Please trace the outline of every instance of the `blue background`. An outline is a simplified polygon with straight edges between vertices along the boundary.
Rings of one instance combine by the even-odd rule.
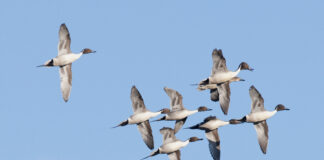
[[[196,124],[209,115],[214,115],[223,120],[241,117],[250,112],[251,101],[247,90],[253,84],[263,94],[266,109],[273,110],[277,104],[282,103],[292,110],[288,112],[280,112],[268,121],[269,131],[268,153],[263,155],[257,142],[256,133],[252,124],[225,126],[219,129],[223,160],[238,159],[318,159],[322,157],[323,135],[323,87],[324,2],[319,0],[294,0],[280,1],[236,0],[232,1],[216,0],[201,1],[185,0],[173,1],[169,0],[77,1],[23,0],[0,1],[0,36],[1,52],[0,65],[1,69],[0,86],[0,160],[66,160],[141,159],[152,152],[144,144],[136,126],[128,126],[114,129],[110,129],[132,114],[130,95],[131,86],[136,85],[143,97],[148,110],[156,111],[169,106],[169,98],[163,90],[164,85],[177,90],[184,96],[183,102],[187,109],[195,109],[202,104],[214,110],[209,112],[198,113],[189,117],[184,127]],[[211,53],[214,48],[222,48],[229,70],[235,70],[241,61],[246,61],[255,69],[253,72],[243,71],[238,75],[247,81],[231,84],[232,93],[229,115],[224,117],[218,104],[210,101],[208,91],[200,92],[188,84],[197,83],[210,75],[212,64]],[[73,86],[69,102],[65,104],[61,95],[58,68],[35,68],[57,55],[58,30],[61,23],[65,23],[70,31],[72,41],[71,48],[74,53],[88,47],[98,52],[84,56],[73,64]],[[181,150],[182,159],[211,159],[208,148],[208,144],[203,131],[181,130],[177,135],[178,139],[184,140],[192,136],[202,137],[206,140],[190,144]],[[159,129],[165,126],[173,127],[174,122],[151,123],[153,131],[156,149],[162,142]],[[157,155],[154,159],[167,159],[167,155]]]

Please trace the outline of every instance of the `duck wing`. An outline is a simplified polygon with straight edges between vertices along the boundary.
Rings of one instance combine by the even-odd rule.
[[[72,64],[67,64],[69,65],[61,66],[60,68],[60,72],[59,70],[60,76],[60,84],[61,90],[63,97],[64,101],[67,102],[69,98],[72,85],[72,69],[71,71]]]
[[[229,107],[230,101],[230,96],[231,92],[230,89],[229,82],[225,82],[221,84],[219,84],[217,90],[218,88],[219,96],[219,102],[222,110],[225,115],[227,115]]]
[[[256,129],[259,144],[261,149],[264,154],[266,154],[267,147],[268,141],[268,126],[266,122],[267,121],[262,121],[260,122],[254,123],[255,131]]]
[[[176,133],[180,130],[186,121],[187,120],[187,116],[186,118],[179,120],[176,121],[174,131]]]
[[[67,54],[71,53],[70,44],[71,44],[71,40],[70,35],[68,29],[64,23],[62,24],[61,24],[59,32],[59,36],[58,51],[58,56],[65,54]]]
[[[163,144],[165,144],[176,141],[177,140],[175,136],[175,133],[173,129],[168,127],[162,127],[164,128],[160,129],[160,133],[163,135]]]
[[[209,149],[210,153],[214,160],[220,160],[220,139],[218,133],[218,129],[210,131],[206,131],[205,133],[207,138],[209,142]]]
[[[211,101],[217,102],[218,100],[219,102],[219,93],[217,89],[218,88],[214,89],[210,89],[210,97]]]
[[[132,106],[134,113],[138,113],[146,111],[146,108],[144,104],[144,101],[141,95],[136,87],[137,86],[132,86],[131,92],[131,96]]]
[[[168,154],[169,160],[180,160],[181,154],[180,150],[178,150],[174,152]]]
[[[172,112],[173,111],[179,110],[183,110],[184,108],[182,101],[183,98],[181,94],[175,90],[174,90],[170,88],[164,87],[164,91],[166,92],[170,99],[170,104]]]
[[[217,50],[219,49],[214,49],[212,53],[212,57],[213,63],[212,71],[211,75],[214,75],[218,72],[225,72],[227,71],[226,62],[226,61],[222,53],[222,50],[221,49]]]
[[[150,124],[148,120],[147,120],[143,122],[142,122],[137,125],[138,129],[139,130],[144,141],[148,148],[152,150],[153,148],[154,150],[154,142],[153,138],[152,131]]]
[[[263,98],[256,88],[252,85],[249,90],[250,97],[252,101],[251,109],[251,113],[256,112],[264,111],[265,110],[264,107],[264,100]]]

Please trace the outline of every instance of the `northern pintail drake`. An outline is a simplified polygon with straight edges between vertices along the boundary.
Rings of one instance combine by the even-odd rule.
[[[179,131],[184,124],[188,116],[189,116],[195,113],[199,112],[208,111],[212,110],[204,106],[200,106],[198,109],[194,110],[187,110],[183,105],[182,100],[183,98],[181,94],[175,90],[174,90],[170,88],[164,87],[164,91],[166,92],[170,99],[170,106],[171,110],[167,111],[166,115],[159,119],[155,120],[156,121],[166,120],[171,121],[175,120],[176,121],[174,130],[176,134]]]
[[[167,127],[163,127],[165,128],[160,129],[160,132],[163,136],[163,145],[161,145],[158,149],[154,151],[148,156],[142,159],[142,160],[147,158],[152,157],[158,154],[167,154],[170,160],[180,160],[181,155],[180,150],[182,148],[186,146],[191,142],[202,140],[202,139],[196,137],[192,137],[188,139],[185,141],[178,140],[175,136],[175,131],[172,129]]]
[[[71,68],[72,66],[72,62],[76,61],[78,59],[84,54],[92,53],[96,52],[88,48],[83,49],[81,52],[77,53],[72,53],[71,49],[70,48],[71,40],[70,35],[68,29],[64,23],[60,25],[59,35],[58,52],[58,56],[52,59],[47,61],[42,65],[38,66],[39,67],[48,67],[59,66],[60,68],[60,78],[61,84],[60,84],[63,97],[64,101],[67,102],[69,98],[72,85],[72,72]]]
[[[230,124],[239,124],[244,122],[253,123],[256,131],[257,132],[258,140],[260,147],[263,153],[266,154],[267,147],[268,141],[268,126],[266,122],[266,120],[275,115],[278,111],[289,110],[288,108],[285,108],[285,106],[281,104],[278,104],[273,111],[266,111],[264,108],[264,100],[263,98],[256,88],[252,85],[249,90],[250,97],[252,101],[251,109],[251,113],[245,116],[241,119],[232,119],[230,120]]]
[[[149,149],[153,149],[154,148],[154,144],[151,126],[150,127],[149,119],[156,116],[160,115],[161,113],[165,113],[166,110],[169,110],[167,109],[163,109],[157,112],[152,112],[146,109],[143,98],[135,86],[133,86],[131,90],[131,96],[132,106],[134,113],[133,115],[132,115],[126,120],[122,122],[118,125],[113,128],[115,128],[121,126],[123,126],[133,124],[137,124],[137,126],[145,143]]]
[[[241,62],[239,66],[236,71],[229,71],[226,66],[226,61],[222,53],[222,49],[214,49],[212,53],[213,65],[211,75],[206,79],[200,82],[197,89],[201,91],[202,90],[210,89],[211,99],[213,101],[219,101],[222,110],[225,115],[227,115],[230,101],[230,85],[229,87],[230,82],[241,81],[245,81],[237,76],[241,70],[248,70],[253,71],[246,62]]]
[[[210,116],[210,117],[205,118],[203,122],[187,128],[188,129],[197,129],[204,130],[205,132],[206,138],[208,139],[209,143],[209,149],[210,153],[214,160],[220,160],[220,139],[218,133],[218,128],[229,124],[229,122],[218,119],[214,116]]]

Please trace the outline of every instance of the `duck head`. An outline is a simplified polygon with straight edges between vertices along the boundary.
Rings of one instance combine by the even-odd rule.
[[[240,70],[248,70],[252,71],[255,69],[251,68],[250,67],[246,62],[241,62],[241,64],[239,66]]]
[[[189,142],[193,142],[203,140],[202,138],[194,137],[190,137],[189,140]]]
[[[199,112],[209,111],[213,109],[210,109],[204,106],[200,106],[198,109],[198,113]]]
[[[275,108],[275,110],[280,111],[286,110],[290,110],[291,109],[285,108],[285,106],[281,104],[278,104]]]
[[[84,48],[81,52],[84,54],[95,53],[97,51],[94,51],[88,48]]]
[[[165,114],[170,113],[170,109],[166,108],[164,108],[159,111],[163,114]]]

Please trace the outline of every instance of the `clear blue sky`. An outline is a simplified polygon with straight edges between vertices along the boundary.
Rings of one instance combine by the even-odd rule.
[[[268,120],[269,130],[269,142],[267,155],[262,154],[257,142],[256,133],[252,124],[228,126],[219,129],[221,141],[222,160],[245,159],[318,159],[322,157],[323,137],[323,98],[324,20],[324,2],[319,0],[293,0],[281,1],[237,0],[233,1],[215,0],[202,1],[184,0],[179,1],[163,0],[83,1],[43,0],[33,1],[12,0],[0,2],[0,41],[1,47],[0,70],[0,160],[76,160],[139,159],[152,152],[145,146],[135,125],[114,129],[110,128],[132,114],[130,91],[132,85],[136,85],[143,97],[147,108],[153,111],[157,111],[164,107],[169,107],[169,99],[162,89],[165,86],[178,90],[183,96],[184,105],[190,110],[202,105],[215,109],[210,112],[198,113],[190,117],[186,122],[185,127],[201,122],[206,116],[215,115],[223,120],[241,117],[250,112],[251,101],[247,89],[253,84],[263,94],[266,109],[271,110],[280,102],[290,108],[290,112],[281,112]],[[200,92],[188,84],[196,83],[210,75],[212,64],[211,53],[214,48],[222,48],[229,69],[236,69],[241,61],[246,61],[256,70],[252,72],[244,71],[239,76],[247,81],[232,84],[231,102],[228,116],[223,115],[218,104],[210,101],[208,91]],[[97,53],[84,56],[73,64],[73,86],[69,102],[65,104],[60,93],[58,68],[35,68],[57,54],[58,30],[61,23],[66,23],[72,38],[71,50],[77,53],[86,47],[94,49]],[[181,150],[183,159],[211,159],[204,133],[200,131],[182,130],[177,134],[178,139],[184,140],[191,136],[204,137],[204,141],[191,144]],[[156,149],[162,142],[159,129],[165,126],[173,127],[174,122],[152,123]],[[167,155],[160,155],[153,158],[159,160],[166,159]]]

